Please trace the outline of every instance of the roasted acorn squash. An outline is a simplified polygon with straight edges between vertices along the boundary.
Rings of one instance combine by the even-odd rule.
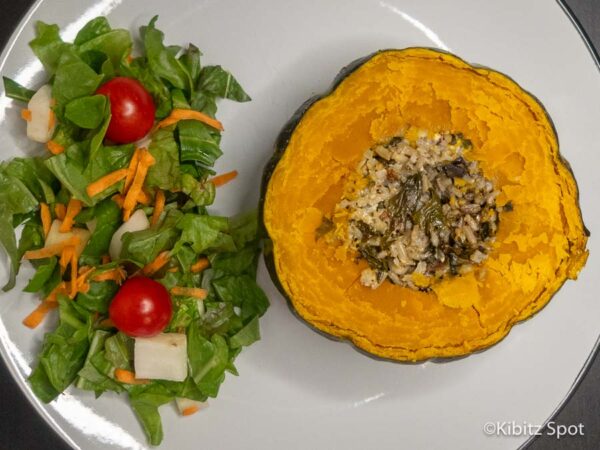
[[[540,103],[507,76],[486,68],[473,66],[450,54],[425,48],[379,51],[344,68],[329,93],[306,102],[283,129],[263,179],[262,212],[265,227],[273,243],[265,258],[272,277],[294,310],[306,322],[331,337],[348,340],[371,355],[405,361],[465,355],[500,341],[515,323],[527,319],[543,307],[568,278],[575,279],[585,263],[587,234],[578,205],[578,189],[567,162],[561,158],[554,126]],[[365,150],[409,126],[431,131],[444,130],[463,133],[473,144],[469,155],[501,193],[497,200],[500,205],[512,203],[511,214],[502,214],[496,239],[488,258],[466,275],[445,278],[424,292],[386,282],[372,290],[357,282],[366,264],[344,246],[327,239],[317,239],[315,232],[332,213]]]

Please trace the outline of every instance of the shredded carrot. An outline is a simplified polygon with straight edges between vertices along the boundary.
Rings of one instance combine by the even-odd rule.
[[[143,188],[138,196],[137,201],[137,202],[141,204],[146,206],[149,205],[152,200],[152,198],[148,192],[144,189]]]
[[[219,187],[231,181],[236,178],[238,174],[237,170],[233,170],[233,171],[222,174],[214,177],[210,180],[215,186],[215,187]]]
[[[183,408],[182,415],[185,416],[189,416],[194,414],[200,410],[200,409],[198,406],[194,405],[195,406],[190,406],[184,409]]]
[[[145,149],[136,148],[133,154],[127,169],[127,174],[123,188],[123,192],[127,192],[129,189],[134,179],[140,158],[140,154]]]
[[[112,200],[121,208],[123,207],[124,200],[124,196],[121,194],[114,194],[116,195],[112,196]]]
[[[54,207],[55,214],[56,216],[59,220],[63,220],[65,216],[66,212],[66,208],[64,204],[60,203],[56,203]]]
[[[30,109],[22,109],[21,112],[21,118],[26,121],[29,122],[32,120],[32,113]]]
[[[82,208],[82,202],[74,198],[71,198],[68,203],[65,216],[61,225],[59,231],[64,233],[72,230],[73,224],[74,219],[81,210]]]
[[[69,298],[74,299],[78,292],[86,293],[89,289],[89,285],[86,280],[90,273],[96,269],[91,267],[79,272],[79,276],[76,277],[76,284],[77,288],[75,292],[68,290],[66,281],[64,281],[58,284],[45,299],[46,302],[57,302],[57,298],[59,294],[67,295]]]
[[[83,267],[79,269],[79,274],[76,281],[77,287],[77,292],[86,293],[89,289],[89,283],[87,283],[87,279],[91,273],[97,270],[93,267]],[[72,295],[74,296],[76,293]]]
[[[80,275],[85,272],[90,271],[88,270],[92,269],[96,270],[91,266],[83,265],[85,266],[79,266],[79,273]]]
[[[210,266],[210,264],[209,260],[205,257],[201,257],[199,260],[190,267],[191,272],[196,273],[202,272],[204,270]]]
[[[74,252],[71,262],[71,289],[68,289],[67,282],[63,281],[57,285],[45,299],[46,302],[57,302],[57,298],[59,294],[65,295],[72,299],[80,292],[85,294],[89,289],[89,285],[86,280],[91,273],[96,270],[94,267],[89,267],[85,266],[78,269],[77,268],[76,256]],[[76,283],[72,283],[74,279]],[[73,290],[73,286],[75,286],[75,290]]]
[[[132,212],[132,210],[126,209],[124,209],[123,214],[123,221],[126,222],[128,221],[131,216]]]
[[[42,301],[23,321],[22,323],[29,328],[33,329],[40,325],[40,324],[51,310],[57,307],[58,303],[54,302]]]
[[[44,236],[47,237],[51,227],[52,221],[52,219],[49,207],[46,203],[42,202],[40,204],[40,213],[43,231],[44,231]]]
[[[174,273],[178,272],[179,269],[176,267],[172,267],[168,269],[167,268],[167,272]]]
[[[99,322],[98,326],[102,327],[103,328],[113,328],[115,327],[114,322],[109,318],[107,318]]]
[[[128,173],[128,169],[121,169],[114,171],[107,174],[87,186],[86,191],[89,196],[92,197],[98,194],[117,183],[126,177]]]
[[[168,117],[160,121],[157,125],[158,128],[160,128],[172,125],[182,120],[196,120],[204,123],[216,129],[221,131],[224,129],[222,124],[217,120],[201,112],[189,109],[173,109]]]
[[[49,294],[44,300],[46,302],[57,302],[57,298],[59,294],[65,294],[67,293],[66,284],[64,281],[58,284]]]
[[[136,205],[138,197],[142,189],[149,167],[155,163],[155,159],[146,149],[142,149],[140,153],[140,158],[134,179],[127,193],[123,204],[124,214],[124,220],[127,221]]]
[[[103,264],[107,264],[111,262],[110,255],[106,254],[101,257],[101,263]]]
[[[171,289],[171,294],[179,296],[194,297],[199,299],[203,299],[207,297],[207,292],[205,289],[176,286]]]
[[[130,54],[129,54],[126,59],[127,59],[127,62],[130,63],[134,60],[134,57]]]
[[[129,384],[146,384],[150,381],[143,379],[136,379],[134,372],[128,370],[117,368],[114,372],[114,376],[116,380],[122,383]]]
[[[96,281],[98,282],[111,280],[116,282],[117,284],[121,284],[122,282],[127,276],[126,272],[120,267],[118,267],[113,269],[105,271],[92,277],[92,281]]]
[[[154,226],[158,221],[164,209],[165,203],[165,196],[164,191],[159,189],[156,193],[155,199],[155,203],[153,212],[151,220],[151,225]]]
[[[84,282],[80,283],[78,282],[77,294],[78,293],[86,293],[89,291],[90,287],[89,283],[84,281]]]
[[[66,268],[71,261],[72,260],[72,256],[75,252],[75,247],[73,246],[69,246],[63,248],[59,262],[60,270],[62,276],[66,270]]]
[[[80,240],[78,236],[72,236],[72,237],[58,243],[40,249],[27,251],[23,257],[28,260],[35,259],[40,259],[60,255],[65,247],[75,247],[79,244]]]
[[[48,130],[52,130],[54,127],[56,123],[56,118],[55,114],[53,110],[51,110],[49,111]]]
[[[74,298],[78,291],[79,286],[78,277],[78,258],[74,248],[71,255],[71,287],[70,294],[71,298]]]
[[[150,276],[158,271],[168,263],[170,259],[170,251],[163,251],[152,261],[142,268],[142,273],[147,276]]]
[[[79,269],[79,274],[78,276],[80,280],[86,279],[92,272],[96,270],[96,268],[92,266],[81,266]]]
[[[48,149],[52,154],[57,155],[63,152],[64,152],[65,148],[64,146],[53,140],[51,140],[46,143],[47,150]]]

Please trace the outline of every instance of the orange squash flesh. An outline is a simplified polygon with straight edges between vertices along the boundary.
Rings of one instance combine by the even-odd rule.
[[[332,92],[305,107],[285,129],[272,162],[267,166],[262,208],[264,225],[274,245],[267,259],[273,277],[297,314],[312,326],[332,337],[352,341],[357,347],[376,356],[404,361],[465,355],[490,346],[502,339],[515,323],[528,318],[543,307],[567,279],[575,279],[585,263],[587,235],[579,209],[577,186],[567,163],[560,157],[557,137],[550,120],[540,103],[507,76],[486,68],[475,67],[450,54],[423,48],[379,51],[345,73]],[[315,239],[315,232],[325,216],[330,218],[366,149],[393,136],[406,127],[434,131],[462,132],[474,145],[465,155],[478,163],[483,173],[502,192],[496,201],[500,206],[511,201],[514,210],[500,214],[500,227],[488,259],[465,276],[449,277],[435,284],[430,292],[421,292],[385,282],[376,290],[362,286],[358,280],[366,264],[338,239]]]

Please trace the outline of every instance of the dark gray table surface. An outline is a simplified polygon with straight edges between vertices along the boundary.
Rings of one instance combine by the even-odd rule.
[[[35,411],[12,379],[3,362],[0,359],[0,450],[40,450],[53,449],[60,450],[69,448]],[[544,435],[535,438],[528,448],[532,450],[575,450],[600,449],[600,357],[596,357],[590,369],[570,399],[554,419],[557,424],[570,425],[583,424],[584,436],[564,437],[559,440],[552,436]],[[594,46],[600,50],[600,0],[565,0],[589,36]],[[14,29],[33,1],[29,0],[0,0],[0,49],[4,46]]]

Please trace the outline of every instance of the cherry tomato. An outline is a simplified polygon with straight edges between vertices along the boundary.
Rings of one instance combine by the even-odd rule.
[[[108,139],[116,143],[123,144],[134,142],[144,137],[153,126],[156,108],[151,96],[141,83],[132,78],[122,77],[115,77],[98,88],[95,93],[106,96],[110,99],[111,118],[106,135]]]
[[[137,276],[125,281],[113,299],[109,307],[109,317],[119,330],[132,337],[149,337],[160,333],[168,324],[172,316],[172,303],[169,293],[163,285],[147,277]]]

